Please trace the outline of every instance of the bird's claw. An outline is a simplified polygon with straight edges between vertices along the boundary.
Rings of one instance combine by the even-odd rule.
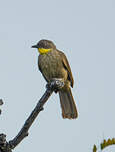
[[[56,94],[64,85],[64,81],[63,83],[62,79],[61,79],[53,78],[55,79],[51,79],[53,80],[46,85],[47,90],[48,88],[53,89],[54,92],[55,90]]]

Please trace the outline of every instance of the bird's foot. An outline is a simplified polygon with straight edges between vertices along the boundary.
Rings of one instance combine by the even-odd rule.
[[[49,82],[46,86],[46,88],[54,89],[53,90],[56,94],[62,87],[63,89],[64,84],[63,79],[58,78],[54,78],[50,81],[52,82]]]

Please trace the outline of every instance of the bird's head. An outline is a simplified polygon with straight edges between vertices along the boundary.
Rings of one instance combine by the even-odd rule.
[[[45,39],[41,40],[37,43],[37,44],[32,46],[32,48],[37,48],[40,54],[49,53],[47,52],[54,50],[52,49],[56,49],[56,47],[53,42],[49,40],[43,40]]]

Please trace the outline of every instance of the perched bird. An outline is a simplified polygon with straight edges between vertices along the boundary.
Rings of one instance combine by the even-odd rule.
[[[49,40],[43,40],[45,39],[38,41],[37,45],[32,46],[32,48],[37,48],[40,54],[38,58],[38,65],[39,69],[41,72],[43,76],[47,82],[51,82],[54,78],[60,78],[62,79],[64,83],[64,87],[59,90],[59,94],[62,111],[62,117],[64,118],[73,119],[77,118],[78,115],[75,103],[71,92],[71,88],[69,87],[73,87],[74,82],[71,70],[67,59],[64,53],[58,50],[53,42]]]

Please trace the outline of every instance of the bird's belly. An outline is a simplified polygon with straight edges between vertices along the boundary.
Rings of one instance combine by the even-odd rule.
[[[42,57],[42,61],[41,68],[42,72],[45,77],[47,81],[51,81],[53,77],[54,78],[63,78],[65,81],[67,78],[67,72],[64,68],[61,60],[59,56],[57,55],[53,55],[49,54],[51,55],[45,55]]]

